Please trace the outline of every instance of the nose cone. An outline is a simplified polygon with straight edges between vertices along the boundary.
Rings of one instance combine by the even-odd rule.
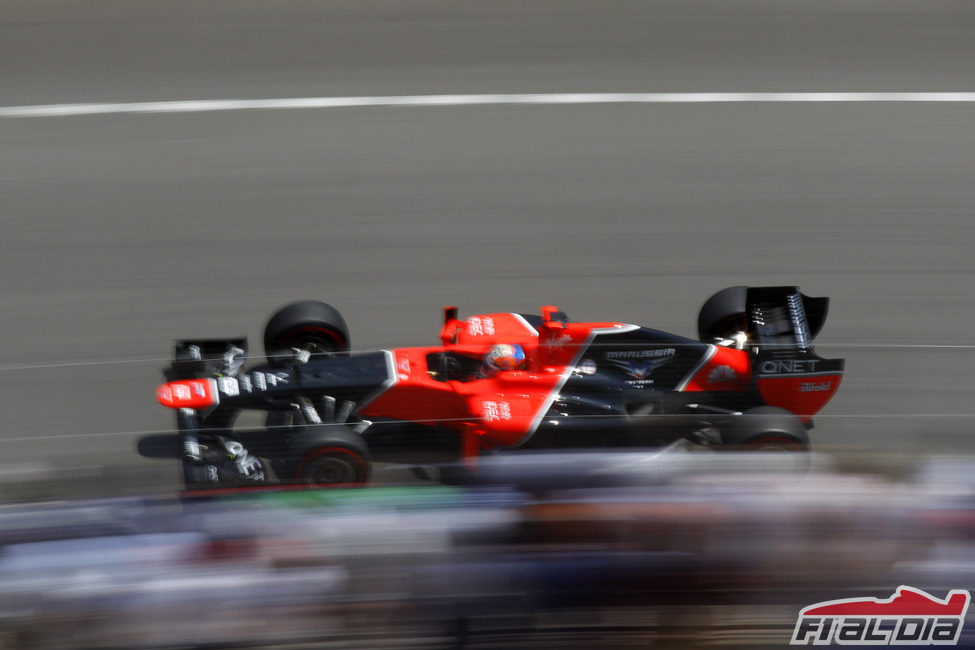
[[[156,390],[156,399],[162,405],[172,409],[187,408],[195,409],[204,408],[220,403],[215,379],[191,379],[171,382],[160,385]]]
[[[167,383],[157,387],[156,392],[156,398],[158,402],[167,407],[174,408],[173,393],[171,385]]]

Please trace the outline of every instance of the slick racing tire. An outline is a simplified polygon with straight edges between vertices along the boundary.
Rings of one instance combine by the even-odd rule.
[[[698,327],[699,339],[703,342],[712,342],[718,339],[728,339],[738,332],[747,330],[747,300],[748,286],[735,286],[721,290],[710,297],[701,307],[698,318]]]
[[[300,467],[298,480],[301,484],[318,487],[332,487],[361,485],[366,483],[369,478],[369,462],[354,450],[338,446],[317,448],[307,454]]]
[[[733,417],[721,432],[723,445],[727,449],[754,451],[783,451],[802,452],[809,451],[809,440],[804,426],[797,416],[784,409],[768,406],[762,406],[747,410],[742,415]]]
[[[265,326],[264,335],[265,352],[272,363],[283,358],[290,358],[292,348],[306,351],[312,355],[329,355],[348,352],[350,339],[347,325],[339,312],[331,306],[320,301],[306,300],[286,305],[273,314]]]
[[[297,436],[291,447],[296,459],[294,477],[295,481],[303,485],[328,487],[362,485],[368,482],[371,471],[367,446],[361,435],[346,427],[323,426],[310,428]]]

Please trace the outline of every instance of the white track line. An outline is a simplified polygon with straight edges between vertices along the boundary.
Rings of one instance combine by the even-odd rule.
[[[792,93],[573,93],[551,94],[477,94],[284,98],[274,99],[193,100],[123,103],[79,103],[0,107],[0,118],[55,117],[127,113],[174,113],[249,110],[269,110],[364,107],[512,105],[643,104],[690,103],[771,103],[810,102],[814,103],[913,102],[975,103],[975,92],[796,92]]]

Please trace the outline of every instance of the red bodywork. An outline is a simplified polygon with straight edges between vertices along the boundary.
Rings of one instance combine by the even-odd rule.
[[[471,317],[465,321],[449,319],[440,333],[445,348],[477,360],[483,357],[493,344],[504,343],[522,345],[529,363],[525,370],[505,372],[472,381],[438,381],[427,370],[427,355],[444,348],[407,348],[394,350],[397,376],[397,383],[359,411],[364,417],[387,417],[458,428],[465,434],[465,448],[484,449],[515,446],[531,433],[573,368],[574,359],[590,337],[594,328],[626,327],[618,323],[568,323],[546,320],[540,332],[519,315],[510,313],[498,313]],[[542,308],[546,315],[556,308]]]
[[[196,409],[209,407],[219,401],[217,386],[215,379],[205,378],[169,382],[160,386],[156,390],[156,398],[162,405],[175,409],[185,408]]]
[[[393,350],[397,382],[360,410],[363,417],[392,418],[456,428],[463,436],[466,455],[474,455],[480,449],[516,447],[531,435],[572,372],[586,372],[577,364],[595,334],[634,329],[638,326],[615,322],[578,323],[555,320],[556,307],[542,307],[543,324],[537,329],[516,313],[498,313],[473,316],[464,321],[456,319],[452,308],[446,308],[447,318],[440,335],[444,348],[402,348]],[[427,359],[429,354],[449,350],[477,359],[483,358],[491,346],[498,343],[519,344],[525,351],[529,366],[524,370],[505,372],[471,381],[441,381],[428,372]],[[702,366],[693,370],[677,390],[683,392],[730,392],[746,390],[753,378],[753,360],[748,351],[711,344]],[[841,373],[825,376],[759,377],[758,386],[767,404],[784,408],[795,413],[805,422],[827,402],[839,386]],[[806,390],[812,384],[816,390]]]

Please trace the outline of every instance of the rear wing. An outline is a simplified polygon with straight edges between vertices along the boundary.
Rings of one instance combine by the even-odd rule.
[[[746,295],[748,335],[753,352],[754,376],[761,396],[767,404],[789,409],[806,422],[828,402],[838,389],[844,369],[844,359],[823,359],[814,352],[813,341],[823,327],[828,310],[829,298],[813,298],[803,294],[794,287],[749,287]]]
[[[791,356],[797,351],[812,351],[812,342],[822,329],[828,310],[829,299],[824,297],[810,297],[803,294],[794,286],[782,287],[748,287],[746,295],[747,321],[750,338],[754,344],[767,348],[772,352],[778,349]]]

